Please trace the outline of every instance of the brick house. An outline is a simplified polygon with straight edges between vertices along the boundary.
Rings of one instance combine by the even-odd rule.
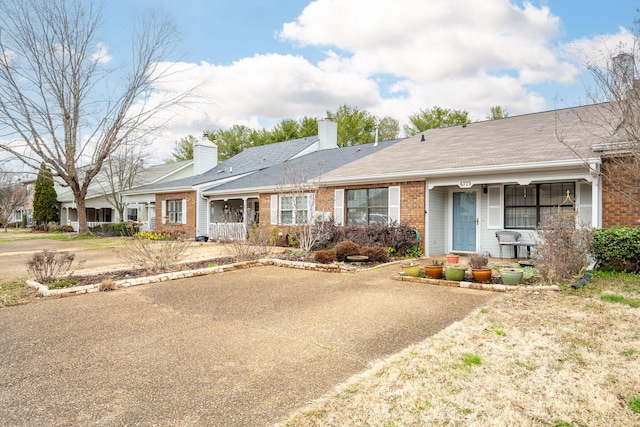
[[[607,149],[597,148],[609,142],[615,133],[616,120],[603,120],[603,110],[600,104],[537,113],[432,130],[386,145],[356,148],[348,147],[323,152],[326,169],[310,178],[321,182],[322,192],[292,210],[291,196],[283,185],[282,166],[263,170],[250,177],[203,191],[204,197],[255,197],[260,201],[260,226],[284,226],[295,223],[294,218],[301,214],[313,218],[312,211],[328,212],[338,224],[363,225],[383,218],[388,221],[396,220],[416,228],[423,235],[423,251],[428,256],[451,252],[468,253],[480,252],[499,253],[496,231],[509,230],[519,232],[521,243],[533,243],[535,228],[543,216],[558,210],[577,210],[583,223],[595,228],[619,224],[637,225],[640,211],[638,207],[612,190],[602,175],[601,168],[607,157]],[[320,161],[311,156],[297,161],[312,163]]]

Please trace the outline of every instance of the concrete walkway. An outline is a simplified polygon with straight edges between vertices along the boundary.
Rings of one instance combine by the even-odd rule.
[[[348,275],[272,267],[262,267],[67,298],[42,301],[35,304],[0,309],[0,425],[22,426],[45,425],[97,426],[134,425],[211,426],[253,426],[270,425],[368,367],[369,363],[397,352],[428,337],[496,297],[495,293],[390,280],[399,267],[395,266]]]

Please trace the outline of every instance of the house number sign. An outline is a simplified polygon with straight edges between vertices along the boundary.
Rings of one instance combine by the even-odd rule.
[[[458,185],[459,185],[460,188],[468,188],[472,187],[472,185],[471,181],[460,181]]]

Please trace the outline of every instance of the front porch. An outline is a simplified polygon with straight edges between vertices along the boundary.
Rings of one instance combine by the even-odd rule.
[[[259,201],[257,197],[243,197],[243,198],[220,200],[209,200],[209,219],[207,232],[210,241],[243,241],[247,239],[248,235],[248,230],[259,224]]]

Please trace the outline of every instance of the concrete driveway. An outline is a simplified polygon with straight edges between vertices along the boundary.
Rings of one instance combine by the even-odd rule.
[[[283,420],[287,415],[368,367],[371,362],[394,353],[433,334],[496,297],[494,293],[395,281],[388,278],[399,269],[393,266],[373,271],[350,274],[323,273],[274,267],[264,267],[35,303],[0,310],[0,425],[23,426],[45,425],[98,426],[262,426]]]

